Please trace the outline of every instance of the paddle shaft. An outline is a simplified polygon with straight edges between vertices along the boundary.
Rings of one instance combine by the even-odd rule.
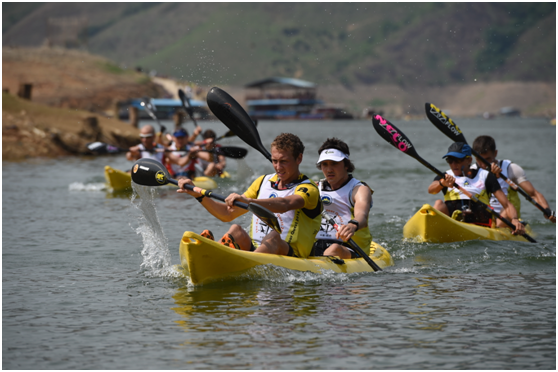
[[[184,92],[182,89],[179,89],[178,93],[182,103],[183,107],[188,114],[189,116],[197,128],[198,124],[193,114],[193,109],[190,103],[190,101],[188,97]],[[188,105],[188,107],[186,107],[186,101]]]
[[[351,238],[347,241],[350,246],[354,250],[375,270],[373,271],[382,271],[382,269],[363,251]],[[333,218],[324,211],[322,215],[330,225],[332,225],[337,231],[339,230],[339,226],[338,225]]]
[[[226,198],[222,195],[216,194],[209,190],[203,189],[199,187],[188,184],[184,184],[184,188],[194,192],[196,192],[208,197],[216,199],[224,202]],[[234,201],[233,204],[238,207],[244,209],[249,210],[249,208],[248,204],[242,202],[236,201]],[[167,178],[168,182],[178,186],[178,181],[174,179],[170,178]]]
[[[432,104],[426,103],[425,106],[428,118],[437,128],[449,138],[455,142],[467,142],[462,132],[455,123],[444,113]],[[503,174],[500,172],[500,176],[511,188],[519,193],[526,198],[526,200],[542,211],[544,215],[548,218],[553,215],[553,211],[549,208],[545,208],[538,203],[520,187]],[[472,147],[471,149],[473,154],[482,161],[490,168],[491,164],[476,151]]]

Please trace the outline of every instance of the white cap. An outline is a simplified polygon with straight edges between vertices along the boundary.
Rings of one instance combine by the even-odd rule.
[[[319,161],[318,159],[318,164],[326,160],[330,160],[338,162],[342,161],[344,159],[349,159],[349,156],[346,154],[337,149],[324,149],[320,154]]]

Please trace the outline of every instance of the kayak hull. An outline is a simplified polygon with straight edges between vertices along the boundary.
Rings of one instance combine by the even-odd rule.
[[[116,192],[132,190],[131,182],[131,177],[130,173],[113,168],[107,165],[104,172],[105,178],[107,184],[110,189]],[[194,185],[207,190],[212,190],[218,187],[217,183],[212,178],[206,177],[196,177],[193,179]]]
[[[491,228],[457,221],[437,210],[428,204],[424,204],[419,210],[405,225],[403,229],[403,234],[404,238],[413,240],[419,242],[446,243],[473,240],[492,240],[496,241],[505,240],[528,242],[525,238],[521,236],[511,234],[511,230],[507,228]],[[530,236],[532,232],[528,224],[525,230]]]
[[[341,260],[337,263],[333,262],[336,258],[322,257],[299,258],[276,255],[235,250],[191,232],[185,232],[181,241],[179,250],[182,269],[188,273],[193,284],[199,285],[218,281],[233,280],[244,274],[251,269],[264,265],[272,265],[282,268],[304,272],[322,273],[327,270],[339,273],[350,273],[371,272],[375,271],[362,258]],[[382,268],[393,265],[393,261],[389,253],[381,246],[372,241],[370,257]]]

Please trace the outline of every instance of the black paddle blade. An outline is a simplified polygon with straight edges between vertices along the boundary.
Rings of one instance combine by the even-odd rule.
[[[267,159],[271,161],[271,155],[263,145],[255,125],[250,117],[237,101],[224,91],[217,87],[213,87],[207,94],[207,103],[213,114],[241,139],[255,149],[264,155]]]
[[[425,111],[428,118],[439,130],[455,142],[460,142],[467,143],[467,142],[462,132],[456,124],[444,113],[433,104],[429,103],[425,103]]]
[[[171,178],[167,170],[163,164],[153,159],[143,158],[145,159],[139,159],[134,165],[131,172],[132,180],[139,185],[148,186],[162,186],[171,183],[177,182]]]
[[[241,159],[245,157],[247,155],[248,151],[247,149],[241,147],[229,146],[225,146],[221,147],[216,147],[217,154],[219,155],[223,155],[223,156],[235,159]]]
[[[237,135],[233,132],[229,130],[229,131],[217,138],[216,141],[220,140],[224,138],[227,138],[232,137]],[[258,122],[255,119],[254,124],[257,127]]]
[[[276,215],[264,207],[254,203],[249,203],[247,209],[257,216],[268,226],[280,234],[282,231],[277,218]]]
[[[375,115],[372,119],[373,126],[380,136],[393,146],[399,150],[417,159],[419,156],[411,142],[400,130],[391,123],[379,115]]]

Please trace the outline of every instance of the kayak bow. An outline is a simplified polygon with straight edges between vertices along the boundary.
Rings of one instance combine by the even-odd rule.
[[[405,225],[403,229],[403,234],[404,238],[414,240],[420,242],[445,243],[472,240],[496,240],[494,241],[506,240],[526,242],[525,238],[519,235],[512,235],[510,228],[491,228],[458,221],[435,209],[428,204],[424,204],[420,209]],[[532,234],[531,228],[527,224],[526,229],[527,234]]]

